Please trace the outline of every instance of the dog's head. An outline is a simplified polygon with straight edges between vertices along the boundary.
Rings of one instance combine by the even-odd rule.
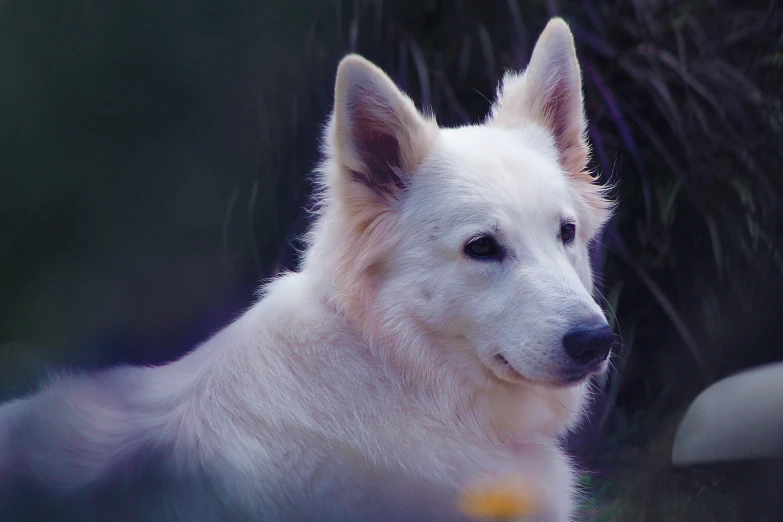
[[[433,362],[478,378],[536,384],[556,388],[578,384],[604,369],[614,337],[594,297],[588,246],[610,215],[610,204],[586,169],[588,159],[580,72],[570,31],[562,20],[552,20],[541,35],[525,72],[505,76],[489,116],[483,124],[442,130],[431,117],[424,116],[381,70],[358,56],[347,56],[338,67],[334,112],[328,130],[323,178],[325,206],[306,262],[311,265],[331,259],[332,277],[345,312],[373,333],[406,348],[407,364],[432,367]]]

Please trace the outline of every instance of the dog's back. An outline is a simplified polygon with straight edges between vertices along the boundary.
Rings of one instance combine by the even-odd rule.
[[[383,402],[352,391],[348,379],[375,380],[360,354],[352,358],[341,324],[322,318],[323,306],[306,304],[306,275],[292,273],[276,282],[268,296],[231,325],[179,361],[158,368],[123,367],[92,374],[65,374],[52,379],[38,393],[0,406],[0,520],[116,521],[329,520],[459,520],[451,494],[431,483],[373,464],[345,440],[352,428],[345,419],[365,407],[385,408]],[[328,397],[327,382],[319,387],[319,378],[331,380],[346,393],[345,400]],[[309,350],[309,369],[289,360]],[[243,366],[244,356],[254,357],[253,362]],[[345,409],[327,405],[340,400]],[[253,346],[256,354],[247,354],[246,346]]]
[[[310,521],[455,521],[465,519],[456,510],[452,495],[428,482],[378,469],[369,475],[365,466],[353,460],[354,454],[336,452],[318,464],[326,469],[321,473],[306,473],[293,469],[285,476],[276,469],[256,475],[227,465],[223,457],[192,453],[190,462],[182,462],[172,441],[161,441],[139,431],[103,432],[107,439],[98,441],[95,429],[78,416],[75,409],[60,403],[57,414],[43,422],[34,421],[40,411],[34,401],[50,399],[45,394],[0,407],[0,422],[7,430],[3,439],[2,486],[0,490],[0,520],[77,522],[130,521],[256,521],[263,520]],[[56,382],[47,389],[61,400],[63,396]],[[92,407],[82,401],[84,409]]]

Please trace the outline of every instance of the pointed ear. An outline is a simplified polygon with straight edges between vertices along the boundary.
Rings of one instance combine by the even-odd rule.
[[[532,121],[541,125],[553,135],[562,166],[567,173],[576,174],[587,168],[588,148],[585,138],[586,125],[584,115],[581,71],[577,60],[572,32],[561,18],[554,18],[549,22],[536,43],[527,69],[521,74],[507,74],[504,78],[489,118],[490,124],[512,127]]]
[[[330,130],[331,152],[342,168],[339,174],[350,179],[332,180],[338,182],[359,182],[383,199],[398,197],[405,188],[411,174],[418,166],[432,145],[438,127],[433,121],[426,119],[419,113],[410,99],[401,92],[387,75],[372,63],[357,55],[348,55],[338,66],[335,90],[335,105]]]

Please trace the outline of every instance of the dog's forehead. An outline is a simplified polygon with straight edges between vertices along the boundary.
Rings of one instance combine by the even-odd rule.
[[[423,166],[422,177],[429,189],[450,197],[437,199],[474,210],[478,207],[490,205],[496,209],[504,208],[515,213],[523,213],[536,209],[547,213],[557,211],[556,207],[567,206],[571,196],[567,179],[559,166],[552,138],[533,125],[527,127],[508,129],[486,126],[476,126],[442,130],[440,142],[429,159]],[[553,205],[545,205],[548,200]]]

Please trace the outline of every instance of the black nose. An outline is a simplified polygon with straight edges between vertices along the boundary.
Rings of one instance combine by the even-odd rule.
[[[609,352],[614,342],[614,335],[609,326],[605,322],[594,326],[582,327],[566,334],[563,339],[563,344],[566,351],[572,359],[581,364],[587,364],[598,360],[603,361]]]

